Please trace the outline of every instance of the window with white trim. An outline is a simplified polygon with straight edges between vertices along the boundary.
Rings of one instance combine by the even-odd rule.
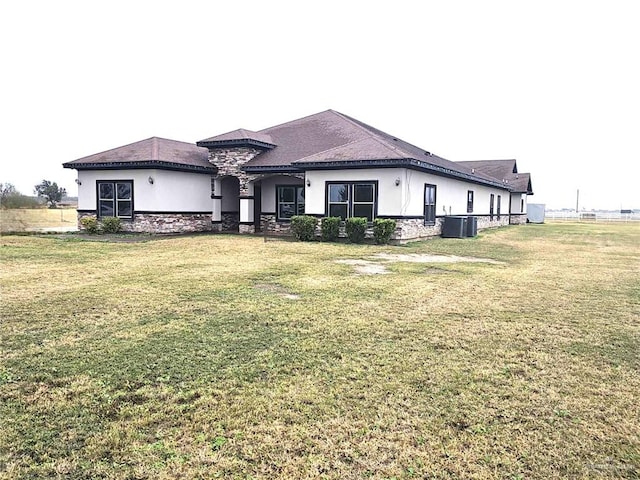
[[[133,180],[126,180],[124,181],[97,181],[97,195],[98,199],[97,212],[99,218],[106,217],[116,217],[128,219],[133,218]]]
[[[364,217],[371,222],[375,218],[377,194],[375,182],[337,182],[327,184],[327,212],[328,216],[340,217],[343,220],[352,217]]]
[[[425,225],[434,225],[436,217],[436,185],[429,184],[425,184],[424,199],[424,219]]]
[[[501,218],[501,195],[497,195],[497,203],[496,208],[497,220],[500,220]]]
[[[276,186],[277,216],[278,220],[288,220],[295,215],[304,215],[305,207],[304,186],[288,185],[284,185],[280,186]]]

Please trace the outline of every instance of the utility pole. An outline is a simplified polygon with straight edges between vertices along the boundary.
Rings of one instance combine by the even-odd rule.
[[[577,189],[576,202],[576,213],[580,212],[579,211],[579,189]]]

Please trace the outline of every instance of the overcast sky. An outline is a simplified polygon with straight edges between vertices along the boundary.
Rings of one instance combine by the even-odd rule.
[[[0,182],[10,182],[27,195],[41,179],[55,180],[75,196],[75,171],[62,168],[61,163],[154,136],[192,142],[239,128],[257,130],[332,108],[451,160],[516,158],[519,171],[531,173],[535,195],[529,201],[555,208],[576,206],[576,190],[580,188],[580,208],[640,208],[640,64],[640,1],[520,1],[278,1],[17,1],[4,1],[0,7],[2,152]]]

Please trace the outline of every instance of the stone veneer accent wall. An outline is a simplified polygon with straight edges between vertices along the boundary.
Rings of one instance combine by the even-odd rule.
[[[223,212],[221,215],[222,224],[221,222],[221,231],[232,232],[239,230],[239,212]]]
[[[524,224],[526,224],[527,218],[526,212],[522,214],[511,214],[509,223],[513,225]]]
[[[400,219],[396,220],[397,227],[392,239],[400,241],[416,239],[437,236],[441,235],[444,218],[436,218],[436,223],[432,226],[425,226],[422,218],[416,219]],[[499,227],[509,225],[510,219],[510,215],[502,215],[499,221],[495,215],[492,221],[489,216],[477,216],[477,226],[478,230]]]
[[[421,218],[413,219],[396,219],[396,230],[391,239],[401,243],[405,241],[433,237],[441,235],[441,231],[444,218],[437,218],[435,225],[429,226],[424,225],[424,220]],[[290,222],[278,222],[275,215],[261,215],[261,222],[263,233],[266,230],[268,234],[281,235],[291,235]],[[482,216],[478,216],[478,230],[509,225],[509,215],[502,215],[499,221],[496,215],[493,220]],[[321,237],[320,219],[319,217],[315,233],[317,237]],[[366,232],[366,238],[373,238],[373,230],[370,226]],[[340,229],[340,238],[347,238],[343,224]]]
[[[278,222],[276,219],[276,215],[262,214],[260,217],[262,231],[268,234],[281,235],[291,235],[291,227],[290,222]]]
[[[502,215],[499,221],[495,215],[492,221],[489,216],[478,216],[478,225],[477,223],[478,230],[489,228],[499,227],[509,225],[509,215]]]
[[[211,219],[211,214],[207,213],[199,213],[195,214],[191,213],[150,213],[146,214],[135,214],[133,221],[123,220],[121,223],[123,232],[149,233],[179,233],[204,232],[212,230]],[[80,223],[81,218],[89,216],[95,216],[95,213],[78,213],[78,228],[82,231],[83,229]]]
[[[435,225],[428,226],[424,224],[424,219],[420,218],[414,219],[396,219],[396,230],[391,239],[402,241],[436,236],[441,234],[441,228],[444,218],[436,218]]]
[[[240,195],[244,195],[248,194],[248,182],[254,178],[242,171],[240,167],[263,151],[252,147],[227,147],[225,148],[210,148],[209,155],[209,162],[217,167],[218,170],[217,177],[233,176],[238,178],[240,185]]]

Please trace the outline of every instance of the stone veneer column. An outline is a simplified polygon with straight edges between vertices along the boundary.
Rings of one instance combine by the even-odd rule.
[[[220,187],[220,178],[226,176],[232,176],[238,178],[240,187],[239,194],[240,211],[239,218],[239,233],[255,233],[254,214],[253,181],[256,177],[247,174],[240,168],[246,163],[262,152],[260,149],[246,146],[235,146],[233,147],[210,148],[209,153],[209,161],[218,168],[217,181],[215,184],[215,190],[221,192]],[[214,223],[214,230],[219,231],[222,227],[222,218],[218,219],[216,212],[221,212],[222,197],[214,194],[212,198],[214,202],[212,220]],[[218,220],[220,227],[216,227]]]

